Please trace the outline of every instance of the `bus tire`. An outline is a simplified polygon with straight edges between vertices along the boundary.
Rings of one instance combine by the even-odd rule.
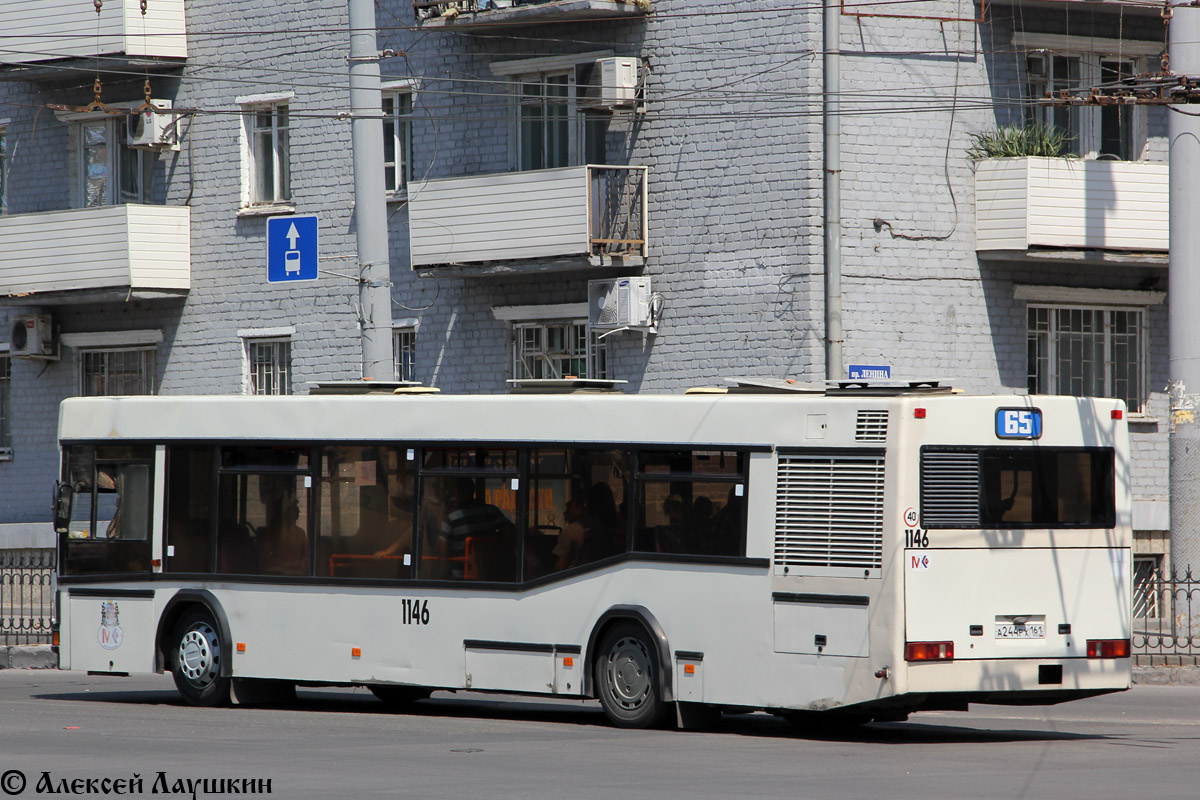
[[[648,728],[660,725],[664,722],[670,707],[663,699],[660,688],[660,665],[656,648],[642,626],[631,622],[619,622],[607,631],[601,642],[594,665],[594,682],[596,693],[609,720],[619,728]]]
[[[367,686],[373,695],[382,702],[392,708],[401,709],[415,702],[429,697],[433,691],[421,687],[383,684],[374,684]]]
[[[195,608],[184,613],[176,626],[171,649],[171,670],[177,690],[189,705],[210,707],[226,705],[230,702],[231,678],[220,675],[227,652],[226,644],[222,640],[213,616],[207,609]]]

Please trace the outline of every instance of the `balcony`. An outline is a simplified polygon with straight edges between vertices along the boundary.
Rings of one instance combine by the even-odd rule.
[[[92,3],[75,0],[4,0],[0,5],[0,29],[4,34],[0,50],[0,67],[11,67],[0,72],[2,79],[36,80],[57,77],[70,77],[74,69],[96,71],[95,58],[103,58],[102,68],[112,69],[135,63],[140,67],[150,67],[163,58],[172,67],[187,56],[184,0],[151,0],[143,17],[140,0],[105,0],[98,15]]]
[[[190,207],[127,204],[0,217],[0,305],[97,302],[117,296],[124,298],[180,297],[190,289]]]
[[[1056,249],[1061,257],[1076,258],[1079,251],[1098,251],[1095,260],[1165,264],[1168,247],[1168,165],[1164,162],[1134,162],[1031,157],[984,160],[976,164],[976,250],[984,257],[1032,259],[1053,257]]]
[[[555,268],[572,269],[590,266],[640,266],[647,253],[646,218],[647,167],[589,165],[554,169],[493,174],[415,182],[409,185],[410,247],[413,268],[453,265],[497,266],[497,262],[558,260]]]
[[[511,0],[414,0],[413,6],[418,25],[422,27],[443,27],[468,26],[476,31],[492,26],[510,26],[516,23],[585,21],[589,23],[611,19],[644,17],[650,6],[650,0]]]

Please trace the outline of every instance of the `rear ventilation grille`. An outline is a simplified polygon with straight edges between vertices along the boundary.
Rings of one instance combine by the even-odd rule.
[[[826,456],[814,454],[788,454],[781,452],[779,457],[775,545],[775,567],[880,569],[882,564],[884,473],[884,454]]]
[[[978,453],[924,451],[921,455],[921,521],[924,527],[961,528],[978,528],[980,523],[980,463]]]
[[[886,442],[888,419],[888,410],[858,410],[857,415],[855,437],[856,442]]]

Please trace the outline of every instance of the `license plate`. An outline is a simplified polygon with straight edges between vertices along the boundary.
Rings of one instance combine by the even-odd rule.
[[[1038,623],[997,623],[995,629],[995,639],[1045,639],[1045,628],[1044,623]]]

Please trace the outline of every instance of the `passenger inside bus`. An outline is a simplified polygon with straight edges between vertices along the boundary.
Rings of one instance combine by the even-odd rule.
[[[371,541],[382,546],[372,552],[373,557],[377,559],[390,558],[399,558],[412,553],[413,525],[413,518],[411,509],[412,499],[404,490],[406,483],[400,480],[394,480],[391,493],[379,493],[385,497],[373,518],[364,514],[358,536],[364,536],[364,541]],[[376,530],[368,531],[367,527],[374,525]]]
[[[560,571],[580,563],[580,557],[587,530],[585,519],[587,505],[582,492],[576,489],[566,504],[564,511],[565,524],[558,536],[553,552],[555,558],[554,571]]]
[[[295,486],[295,478],[291,476],[264,476],[259,478],[259,490],[266,517],[266,524],[258,530],[260,565],[264,574],[297,575],[309,573],[308,540],[306,531],[297,524],[301,512]]]
[[[436,537],[436,557],[430,577],[487,580],[513,580],[515,576],[515,527],[499,508],[482,500],[477,493],[475,479],[460,477],[442,481],[437,504],[429,509],[440,508],[441,512]],[[429,572],[423,562],[423,572]]]

